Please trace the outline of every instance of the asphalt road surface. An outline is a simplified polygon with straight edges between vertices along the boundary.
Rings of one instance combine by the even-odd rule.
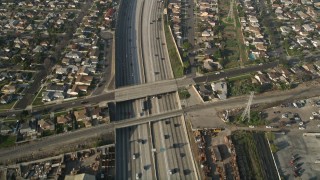
[[[184,113],[187,113],[191,111],[196,111],[200,109],[208,108],[212,108],[225,109],[237,107],[244,107],[247,101],[248,97],[240,97],[228,99],[224,101],[213,102],[202,105],[196,105],[188,107],[183,110],[166,111],[160,114],[152,115],[148,117],[139,117],[135,119],[121,121],[109,124],[105,124],[100,126],[96,126],[91,128],[83,129],[73,132],[61,134],[58,136],[52,136],[45,139],[41,139],[30,144],[21,145],[14,148],[4,149],[0,149],[0,160],[3,161],[7,159],[11,159],[14,157],[18,157],[35,153],[40,149],[51,145],[56,148],[62,147],[66,144],[78,141],[79,139],[83,139],[91,137],[96,136],[96,134],[105,133],[113,131],[115,127],[124,127],[128,125],[135,125],[148,123],[150,121],[155,121],[163,119],[171,119],[167,116],[175,117],[180,116]],[[275,102],[302,98],[314,96],[320,96],[320,91],[318,87],[307,88],[298,90],[286,91],[277,93],[255,96],[253,100],[253,104],[260,103],[273,103]],[[243,128],[237,127],[229,127],[235,130],[242,129],[251,130],[247,127]],[[269,130],[275,130],[273,129],[266,129]]]
[[[164,93],[166,91],[171,93],[172,89],[168,88],[169,91],[166,90],[166,86],[171,86],[176,83],[178,87],[181,87],[193,84],[218,80],[222,78],[232,77],[247,73],[264,70],[270,68],[276,67],[278,63],[274,62],[267,64],[250,66],[242,68],[236,69],[227,70],[218,74],[209,74],[205,76],[193,78],[182,78],[175,80],[164,80],[160,82],[144,84],[135,86],[128,86],[95,96],[85,98],[89,103],[93,104],[98,103],[102,101],[106,101],[113,102],[118,100],[113,96],[115,96],[114,92],[117,92],[121,101],[132,99],[137,99],[143,97],[145,92],[143,89],[148,89],[151,87],[155,89],[146,95],[155,95],[160,93]],[[76,100],[62,102],[64,103],[56,104],[44,105],[40,107],[33,107],[33,111],[39,112],[43,112],[45,111],[49,112],[56,111],[67,108],[77,107],[81,106],[82,99],[78,99]],[[23,109],[16,109],[6,112],[0,112],[0,116],[10,116],[14,114],[16,115],[22,112]],[[126,73],[124,70],[118,72]],[[161,83],[162,84],[157,84],[157,83]],[[291,60],[294,61],[295,59]],[[129,95],[125,94],[131,94]]]
[[[149,83],[155,85],[143,88],[138,88],[137,91],[125,92],[115,92],[116,99],[125,102],[119,102],[115,104],[115,120],[117,121],[137,117],[143,118],[144,117],[157,114],[161,116],[164,111],[171,112],[179,108],[177,90],[177,85],[176,80],[166,81],[164,86],[155,82],[163,80],[173,79],[173,75],[167,51],[163,27],[162,15],[163,7],[161,1],[151,0],[135,0],[133,1],[123,0],[120,7],[119,16],[124,22],[119,21],[118,34],[122,39],[129,38],[129,40],[122,41],[121,46],[125,47],[124,52],[121,48],[122,58],[127,58],[120,63],[118,63],[116,74],[120,75],[116,83],[118,87],[131,85]],[[154,136],[150,131],[150,124],[140,124],[140,125],[123,128],[116,130],[116,161],[117,179],[139,178],[146,179],[155,179],[160,169],[164,169],[167,174],[167,169],[154,162],[156,156],[152,153]],[[185,155],[191,166],[187,168],[194,172],[194,167],[190,149],[187,143],[185,148],[188,153]],[[163,107],[163,111],[154,111],[161,102]],[[129,100],[133,96],[129,94],[134,94],[137,98],[139,93],[141,99]],[[180,159],[181,157],[171,153],[169,158]],[[183,164],[179,162],[175,168],[184,169]],[[152,96],[163,90],[164,95],[160,96]],[[128,56],[133,52],[133,56]],[[177,134],[173,134],[173,139]],[[181,133],[185,132],[182,128]],[[159,137],[160,140],[165,137]],[[177,172],[178,175],[183,172]],[[154,120],[161,120],[161,118]],[[121,71],[119,71],[121,65]]]

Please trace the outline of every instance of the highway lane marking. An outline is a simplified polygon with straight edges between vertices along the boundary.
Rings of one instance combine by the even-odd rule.
[[[159,153],[163,153],[164,156],[166,169],[164,171],[167,176],[168,179],[171,179],[168,173],[166,173],[169,169],[168,161],[167,157],[168,159],[167,153],[166,155],[166,150],[163,152],[160,151],[160,149],[159,149]],[[164,138],[161,138],[165,136],[164,135],[161,121],[160,121],[156,123],[160,124],[159,125],[160,129],[160,136],[163,136],[161,137],[160,137],[162,146],[166,147],[165,146],[165,143]]]

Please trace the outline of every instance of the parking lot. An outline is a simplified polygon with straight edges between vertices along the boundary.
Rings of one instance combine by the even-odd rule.
[[[295,172],[303,179],[317,179],[317,177],[320,177],[320,164],[316,164],[315,161],[320,158],[320,153],[319,149],[320,147],[320,143],[319,139],[313,136],[303,136],[299,130],[290,132],[286,135],[277,134],[276,136],[275,143],[280,150],[275,154],[275,158],[279,169],[280,174],[287,179],[294,179]]]
[[[310,99],[297,101],[283,104],[280,106],[273,107],[266,110],[265,111],[268,115],[267,120],[272,123],[270,124],[271,128],[273,126],[284,127],[292,129],[304,129],[314,131],[320,130],[319,126],[320,122],[320,117],[319,113],[320,107],[318,107],[316,101],[317,103],[320,99],[319,97],[315,97]]]

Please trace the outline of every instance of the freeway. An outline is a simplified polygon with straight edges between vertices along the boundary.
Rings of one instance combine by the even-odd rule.
[[[123,22],[119,22],[118,31],[119,34],[123,33],[134,34],[135,39],[124,40],[121,46],[127,47],[133,45],[139,58],[136,61],[134,56],[126,59],[122,64],[124,68],[115,73],[122,73],[127,70],[128,66],[123,64],[139,63],[133,68],[136,74],[129,75],[123,74],[119,81],[124,81],[115,83],[123,86],[135,84],[142,84],[137,87],[130,87],[130,91],[125,91],[117,90],[115,93],[115,98],[117,102],[114,109],[115,113],[115,123],[130,118],[142,118],[152,116],[161,116],[161,118],[153,118],[157,121],[162,119],[166,120],[170,120],[170,116],[164,117],[162,112],[171,112],[178,113],[178,119],[183,123],[177,91],[178,82],[173,79],[173,75],[166,47],[162,17],[163,4],[159,1],[153,0],[136,0],[134,1],[122,0],[119,15],[126,21],[134,23],[129,26]],[[172,130],[172,139],[177,143],[183,142],[186,145],[182,148],[185,153],[185,158],[173,153],[177,151],[168,151],[167,160],[176,160],[173,162],[178,162],[182,158],[186,159],[188,166],[185,163],[176,163],[174,169],[166,169],[169,164],[160,164],[154,161],[159,158],[150,151],[155,147],[153,143],[156,139],[164,139],[164,136],[156,136],[149,129],[159,129],[158,125],[145,123],[128,127],[128,123],[131,124],[132,120],[127,120],[124,128],[117,128],[116,133],[116,179],[138,178],[147,179],[159,179],[160,176],[171,174],[167,171],[174,171],[181,168],[181,172],[175,172],[175,177],[186,172],[182,171],[187,168],[186,178],[196,179],[191,152],[187,137],[183,128],[176,128]],[[130,81],[130,75],[133,77],[140,76],[139,81],[135,82]],[[128,48],[120,52],[123,54],[130,54],[131,50]],[[164,107],[159,111],[154,111],[160,104]],[[120,37],[124,39],[128,36],[124,34]],[[159,172],[161,168],[165,172]],[[165,94],[160,96],[156,94]],[[183,133],[183,137],[179,136]],[[125,15],[130,13],[130,16]]]
[[[142,32],[141,22],[144,4],[144,1],[138,1],[122,0],[120,4],[116,32],[116,38],[118,38],[116,49],[116,88],[131,85],[146,83],[145,68],[142,43],[141,39],[142,37],[141,30]],[[154,169],[152,168],[153,160],[149,146],[148,124],[143,124],[141,125],[135,125],[128,127],[120,128],[116,130],[116,179],[132,179],[137,178],[150,179],[154,179]],[[141,109],[141,105],[144,101],[145,94],[140,89],[136,89],[139,91],[134,91],[120,92],[116,94],[116,98],[123,99],[115,104],[116,109],[114,122],[123,122],[122,119],[126,119],[137,116],[139,114],[137,110]],[[141,95],[133,100],[128,100],[133,96],[139,94]],[[142,138],[144,143],[139,143]]]

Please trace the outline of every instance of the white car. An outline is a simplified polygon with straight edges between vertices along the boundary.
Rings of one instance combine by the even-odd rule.
[[[251,125],[250,124],[249,128],[255,128],[255,126]]]
[[[282,114],[282,118],[288,118],[288,114]]]
[[[299,130],[304,130],[306,128],[302,126],[301,127],[300,125]]]
[[[273,128],[270,126],[266,126],[266,128],[271,129],[269,128]]]
[[[291,124],[286,124],[287,127],[291,127]]]
[[[300,122],[299,124],[300,126],[304,125],[304,122]]]
[[[136,179],[140,179],[140,173],[136,173]]]
[[[314,120],[314,116],[310,116],[310,120]]]

